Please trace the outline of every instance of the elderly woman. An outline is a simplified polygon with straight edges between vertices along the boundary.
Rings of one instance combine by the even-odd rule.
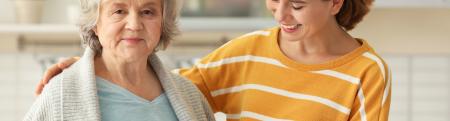
[[[373,0],[266,0],[266,6],[272,13],[279,26],[263,30],[253,32],[237,38],[229,42],[202,59],[200,63],[189,69],[180,69],[180,74],[192,80],[204,94],[215,111],[227,113],[227,120],[288,120],[311,121],[387,121],[389,113],[391,90],[391,76],[387,65],[366,40],[352,37],[347,31],[352,30],[366,15]],[[49,70],[48,76],[62,69],[55,67]],[[40,86],[48,80],[44,79]]]
[[[143,120],[173,121],[177,120],[198,121],[214,120],[211,109],[200,91],[190,82],[165,70],[161,62],[155,54],[157,48],[165,48],[178,30],[176,25],[177,11],[177,0],[80,0],[83,12],[80,25],[81,35],[87,47],[81,59],[52,80],[43,92],[37,99],[26,116],[24,120],[40,120],[44,121],[55,120],[82,120],[89,121],[96,120],[119,121],[130,120],[134,121]]]

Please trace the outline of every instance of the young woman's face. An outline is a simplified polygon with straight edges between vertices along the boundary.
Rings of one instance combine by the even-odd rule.
[[[97,24],[96,33],[98,36],[104,52],[110,53],[116,56],[132,60],[137,58],[146,57],[151,54],[159,42],[162,31],[162,0],[102,0],[100,5],[99,20]]]
[[[340,10],[336,10],[335,3],[337,1],[343,1],[341,0],[266,0],[266,6],[272,13],[275,19],[279,24],[281,29],[280,34],[283,39],[294,40],[298,40],[307,37],[312,37],[322,30],[324,27],[328,26],[331,22],[335,21],[334,15]]]

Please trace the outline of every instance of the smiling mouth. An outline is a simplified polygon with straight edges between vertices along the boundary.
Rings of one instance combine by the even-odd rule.
[[[120,40],[124,41],[129,44],[135,44],[139,43],[139,42],[144,40],[144,39],[136,37],[125,37],[127,38],[123,38]]]
[[[143,40],[142,38],[136,37],[125,37],[121,39],[124,40],[132,40],[136,41]]]
[[[284,24],[280,24],[280,27],[284,32],[289,33],[293,33],[297,31],[302,25],[300,24],[288,25]]]
[[[281,24],[281,27],[285,29],[292,30],[294,30],[300,27],[301,25],[302,24],[289,25]]]

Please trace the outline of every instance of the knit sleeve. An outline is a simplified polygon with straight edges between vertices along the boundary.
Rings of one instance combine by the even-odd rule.
[[[51,79],[50,83],[46,86],[41,94],[36,99],[26,114],[24,118],[24,121],[50,121],[61,120],[62,114],[61,109],[62,111],[61,104],[61,96],[62,98],[61,91],[61,85],[60,76],[57,76],[52,79]]]
[[[193,68],[187,69],[181,69],[180,71],[180,75],[192,81],[202,93],[204,95],[211,106],[214,112],[216,112],[220,110],[215,104],[214,100],[210,92],[212,91],[208,88],[208,87],[205,81],[206,81],[204,76],[207,76],[203,74],[202,74],[198,68],[194,66]]]

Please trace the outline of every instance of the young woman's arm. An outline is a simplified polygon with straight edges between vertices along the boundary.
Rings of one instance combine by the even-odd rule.
[[[388,119],[390,105],[391,99],[391,77],[389,69],[385,69],[386,74],[384,75],[377,66],[373,66],[373,68],[368,69],[366,73],[365,77],[362,78],[360,87],[354,101],[353,108],[352,106],[350,117],[349,116],[350,121],[387,121]]]

